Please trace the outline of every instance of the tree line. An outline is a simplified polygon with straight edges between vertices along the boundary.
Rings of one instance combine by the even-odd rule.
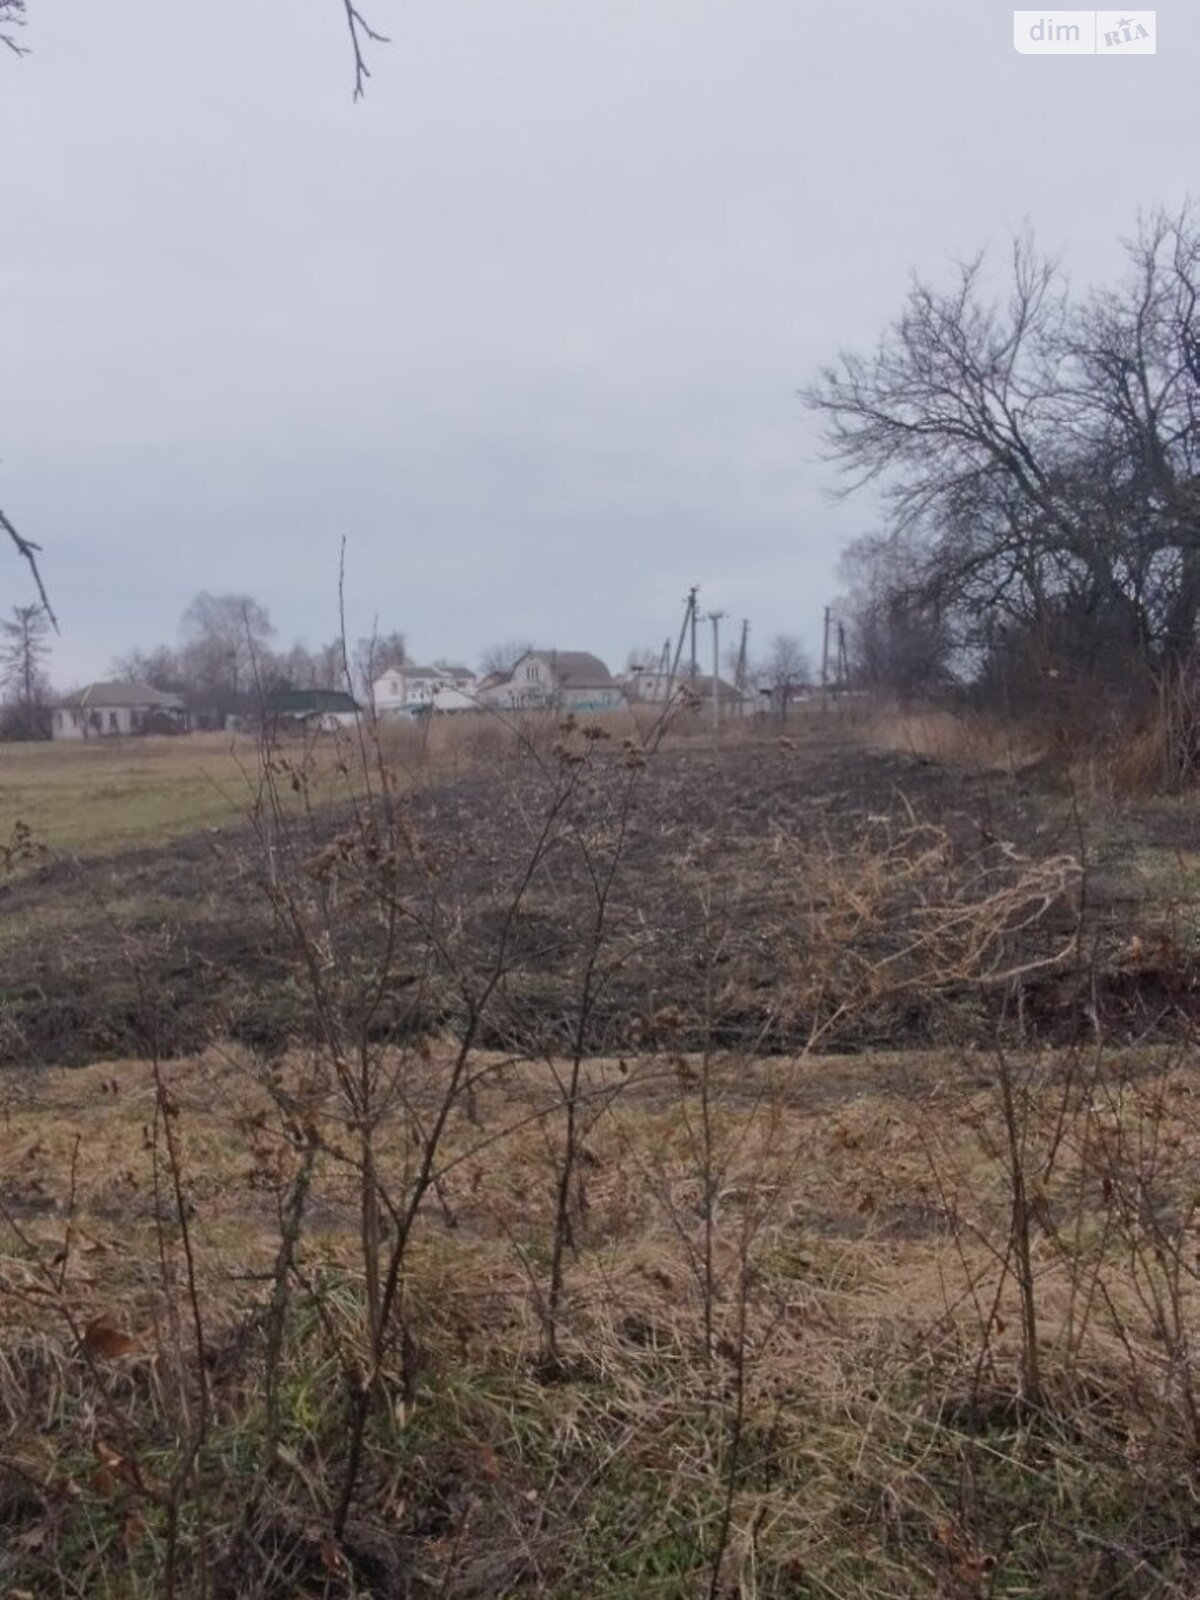
[[[276,631],[266,606],[248,594],[202,592],[188,604],[181,616],[178,643],[128,651],[114,659],[110,672],[114,678],[184,695],[195,706],[220,716],[248,709],[266,695],[283,690],[329,690],[367,696],[371,684],[390,666],[402,665],[407,658],[405,633],[398,630],[380,631],[351,643],[339,637],[313,649],[298,640],[285,650],[274,647]]]
[[[285,649],[276,645],[277,630],[265,605],[249,594],[201,592],[183,609],[176,642],[128,649],[113,658],[106,675],[109,680],[136,684],[185,697],[197,726],[223,727],[230,716],[253,714],[266,696],[285,691],[338,691],[350,693],[362,704],[370,703],[373,685],[390,669],[410,662],[405,631],[397,629],[380,630],[352,641],[338,637],[314,648],[298,640]],[[0,619],[0,740],[49,738],[52,708],[57,697],[48,672],[52,618],[43,604],[13,606],[8,619]],[[492,644],[482,651],[479,665],[482,676],[507,673],[534,645],[522,638]],[[439,657],[434,666],[451,665]]]
[[[204,592],[197,595],[183,611],[177,643],[132,649],[114,658],[108,677],[182,695],[199,714],[219,727],[227,717],[253,708],[265,695],[284,690],[343,690],[365,698],[382,671],[406,661],[406,640],[403,631],[378,632],[349,644],[339,638],[313,649],[298,641],[285,650],[274,647],[275,629],[266,606],[247,594]],[[13,607],[8,619],[0,621],[0,738],[48,738],[53,695],[48,672],[51,623],[45,606],[30,604]]]

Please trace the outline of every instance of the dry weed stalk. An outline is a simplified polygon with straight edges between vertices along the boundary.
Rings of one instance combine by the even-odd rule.
[[[782,842],[778,852],[796,886],[797,912],[782,929],[788,1009],[810,1017],[807,1050],[811,1052],[864,1010],[917,993],[926,997],[985,987],[996,992],[1067,963],[1078,950],[1077,906],[1082,872],[1076,857],[1028,858],[1008,844],[991,845],[974,857],[962,857],[944,828],[917,823],[910,813],[908,826],[898,827],[886,818],[869,819],[849,845],[828,840]],[[1032,954],[1022,935],[1048,935],[1044,954]],[[1054,934],[1052,913],[1067,925]]]
[[[413,1342],[404,1317],[406,1265],[426,1198],[439,1195],[444,1142],[460,1114],[473,1121],[480,1075],[473,1070],[474,1051],[513,964],[512,940],[527,899],[564,850],[579,855],[592,896],[592,915],[579,937],[571,1055],[565,1079],[558,1079],[565,1133],[558,1173],[544,1324],[547,1360],[557,1361],[556,1331],[564,1294],[566,1253],[572,1242],[572,1196],[578,1158],[582,1069],[592,1012],[604,982],[609,910],[638,783],[667,723],[661,719],[647,743],[608,753],[606,730],[566,717],[549,752],[513,728],[520,784],[529,791],[527,852],[512,881],[493,884],[496,931],[489,947],[480,948],[477,913],[448,865],[426,844],[406,802],[399,799],[376,722],[360,719],[340,757],[348,794],[345,823],[333,836],[311,802],[306,762],[292,759],[267,729],[261,755],[262,780],[254,820],[265,864],[264,888],[304,970],[324,1069],[335,1092],[350,1149],[324,1142],[328,1155],[353,1167],[357,1177],[365,1324],[344,1373],[349,1399],[346,1467],[332,1527],[340,1540],[355,1503],[369,1417],[389,1409],[387,1373],[398,1350],[404,1367]],[[431,994],[453,1015],[456,1040],[449,1069],[440,1076],[428,1070],[429,1051],[418,1020],[428,1011]],[[579,822],[577,812],[596,808],[603,790],[612,808],[612,835]],[[274,1295],[280,1317],[287,1302],[282,1280],[297,1248],[284,1242]],[[384,1169],[378,1146],[385,1129],[393,1160]],[[321,1142],[314,1122],[301,1119],[305,1140]],[[404,1153],[398,1182],[394,1158],[397,1142]],[[536,1034],[516,1048],[537,1051]],[[394,1004],[398,988],[406,994],[397,1016]],[[302,800],[298,814],[288,792]]]

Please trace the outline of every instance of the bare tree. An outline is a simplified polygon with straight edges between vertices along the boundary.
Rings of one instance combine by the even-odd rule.
[[[160,645],[147,650],[136,648],[114,658],[110,668],[111,676],[118,681],[140,684],[169,692],[178,691],[186,685],[186,673],[178,651],[167,645]]]
[[[359,639],[352,654],[352,666],[359,690],[367,699],[372,685],[390,668],[403,665],[407,661],[406,634],[399,629],[383,633],[375,632],[370,636]]]
[[[247,594],[216,595],[205,591],[197,595],[182,614],[181,629],[185,639],[184,658],[189,678],[200,688],[228,690],[235,697],[249,690],[254,680],[255,663],[275,631],[266,608]]]
[[[493,644],[483,651],[480,658],[480,671],[483,676],[501,675],[509,673],[521,658],[533,650],[534,646],[528,640],[510,640],[506,642]]]
[[[796,636],[782,633],[772,637],[764,667],[765,676],[770,687],[772,700],[782,720],[786,720],[790,702],[795,690],[807,683],[811,674],[807,654],[802,643]]]
[[[328,668],[325,649],[312,650],[301,641],[296,641],[287,651],[278,653],[271,658],[271,675],[283,687],[300,690],[335,687],[326,681]]]
[[[656,646],[633,647],[627,652],[626,661],[626,671],[640,670],[642,671],[657,670],[663,655],[663,645]]]
[[[46,732],[44,712],[47,683],[45,664],[49,651],[47,640],[50,628],[45,609],[39,605],[21,605],[13,608],[11,618],[0,621],[0,681],[11,695],[16,717],[6,718],[5,733],[26,738],[44,736]]]
[[[837,607],[846,619],[850,680],[865,688],[893,690],[901,695],[920,695],[946,688],[954,679],[955,636],[948,617],[930,600],[912,592],[908,586],[914,559],[904,535],[866,536],[853,542],[842,557],[841,570],[847,588]]]
[[[832,457],[848,475],[849,489],[878,480],[889,511],[888,534],[906,536],[913,560],[897,589],[959,620],[963,641],[977,646],[998,617],[1042,641],[1069,640],[1097,657],[1119,658],[1151,675],[1193,652],[1200,613],[1200,428],[1198,422],[1200,239],[1195,213],[1186,207],[1176,218],[1158,211],[1126,247],[1131,270],[1127,283],[1073,300],[1060,269],[1025,237],[1013,242],[1003,295],[990,288],[982,255],[962,265],[948,290],[915,281],[903,312],[871,355],[845,353],[807,392],[807,399],[826,419]]]

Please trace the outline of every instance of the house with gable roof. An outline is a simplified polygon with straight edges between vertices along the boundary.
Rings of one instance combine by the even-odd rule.
[[[387,668],[372,684],[372,696],[377,713],[381,716],[421,715],[429,712],[473,709],[476,703],[474,699],[475,674],[465,667],[454,664],[423,666],[408,662]]]
[[[550,650],[527,651],[507,673],[495,675],[480,686],[479,698],[485,704],[504,710],[570,710],[579,713],[596,713],[617,710],[625,703],[623,689],[600,658],[588,652]]]
[[[160,691],[148,686],[124,682],[101,682],[92,684],[54,706],[51,724],[52,737],[57,740],[75,740],[159,732],[172,733],[187,731],[188,718],[184,700],[181,696]]]

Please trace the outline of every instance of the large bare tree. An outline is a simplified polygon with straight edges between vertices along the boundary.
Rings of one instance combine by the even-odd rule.
[[[530,641],[516,639],[490,645],[482,653],[480,659],[480,672],[484,677],[501,676],[510,673],[520,659],[535,648]]]
[[[949,288],[915,279],[903,311],[870,354],[847,352],[806,391],[807,401],[825,418],[831,457],[846,473],[847,493],[872,482],[882,490],[887,537],[906,540],[906,572],[897,589],[957,621],[968,644],[999,621],[1049,650],[1064,643],[1118,656],[1152,673],[1192,653],[1200,617],[1200,435],[1198,431],[1200,238],[1193,209],[1171,216],[1161,210],[1145,218],[1127,248],[1128,273],[1116,287],[1073,297],[1064,275],[1026,236],[1013,242],[1002,291],[996,291],[982,255],[960,266]]]
[[[206,591],[197,595],[182,614],[181,629],[184,640],[183,659],[189,680],[201,688],[228,692],[235,698],[251,691],[261,673],[261,667],[269,640],[275,631],[266,608],[247,594],[213,594]]]

